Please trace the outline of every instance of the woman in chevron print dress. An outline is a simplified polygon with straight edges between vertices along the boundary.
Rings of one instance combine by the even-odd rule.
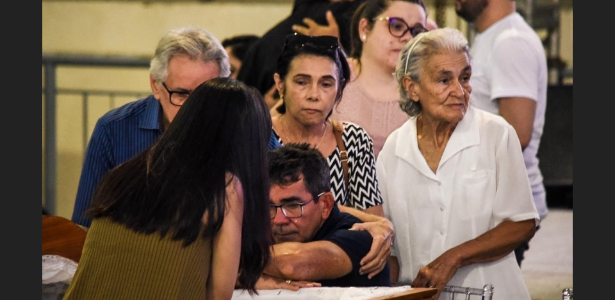
[[[394,234],[393,224],[385,218],[376,173],[372,139],[364,129],[354,123],[344,122],[341,138],[348,157],[348,186],[346,186],[340,152],[333,126],[333,122],[330,118],[333,106],[341,100],[343,91],[350,74],[348,63],[338,44],[338,39],[331,36],[322,36],[316,37],[301,35],[288,35],[282,53],[278,59],[274,76],[275,86],[281,96],[282,104],[276,108],[279,114],[272,118],[273,131],[280,144],[289,143],[309,143],[326,157],[329,163],[331,178],[331,189],[341,211],[353,214],[366,223],[356,224],[354,229],[369,231],[373,238],[372,249],[362,260],[360,272],[371,277],[383,270],[390,252]]]
[[[274,77],[276,87],[282,97],[283,102],[278,108],[279,115],[273,118],[274,133],[281,144],[307,142],[317,149],[329,160],[331,179],[331,187],[337,203],[384,217],[381,197],[376,176],[375,161],[372,139],[362,127],[350,122],[344,122],[342,137],[348,156],[348,168],[349,186],[345,186],[342,163],[330,116],[334,105],[341,100],[342,92],[349,74],[348,64],[337,44],[337,39],[329,36],[314,37],[299,35],[288,35],[283,52],[279,58]]]

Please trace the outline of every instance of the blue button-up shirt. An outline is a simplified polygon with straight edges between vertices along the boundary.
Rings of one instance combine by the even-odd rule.
[[[162,126],[159,102],[151,95],[145,98],[124,105],[108,112],[98,120],[88,144],[79,184],[72,217],[72,221],[88,228],[92,220],[85,214],[90,205],[94,191],[98,184],[111,169],[135,156],[153,144],[162,135]],[[273,135],[269,142],[269,149],[277,148],[279,144]]]

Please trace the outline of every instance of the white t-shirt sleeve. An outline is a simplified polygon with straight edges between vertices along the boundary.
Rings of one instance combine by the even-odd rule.
[[[492,66],[491,89],[492,100],[504,97],[522,97],[529,98],[534,100],[538,99],[537,91],[539,90],[538,83],[540,61],[538,55],[545,56],[544,51],[538,54],[532,43],[531,38],[519,32],[513,31],[501,35],[497,40],[493,49],[491,64]]]

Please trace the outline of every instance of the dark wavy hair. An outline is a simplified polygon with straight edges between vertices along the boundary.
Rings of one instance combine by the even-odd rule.
[[[271,240],[268,206],[269,201],[268,144],[272,126],[268,108],[257,90],[231,78],[214,78],[200,85],[193,91],[161,138],[153,145],[140,154],[115,168],[102,180],[94,195],[92,208],[88,211],[93,218],[108,217],[137,232],[171,237],[175,240],[181,240],[187,247],[198,238],[211,238],[220,230],[226,209],[227,173],[234,176],[242,183],[244,208],[238,283],[251,292],[256,292],[255,284],[269,259]],[[203,224],[203,215],[208,219]]]
[[[278,58],[275,72],[279,75],[282,80],[286,78],[291,64],[294,59],[303,55],[310,55],[324,57],[331,59],[337,67],[338,71],[338,92],[334,103],[339,104],[342,98],[343,91],[350,76],[350,69],[346,58],[338,43],[338,38],[331,36],[309,36],[294,34],[287,35],[283,50]],[[275,109],[282,115],[287,111],[284,102]],[[331,116],[332,110],[327,117]]]
[[[243,61],[247,51],[251,45],[255,43],[260,37],[256,35],[251,35],[240,35],[225,39],[222,42],[223,48],[230,47],[233,55],[237,57],[241,61]]]
[[[327,159],[316,149],[311,147],[309,143],[287,143],[269,152],[269,172],[271,185],[286,186],[290,185],[303,179],[306,187],[313,197],[315,202],[318,202],[318,194],[330,191],[331,187],[329,165]]]

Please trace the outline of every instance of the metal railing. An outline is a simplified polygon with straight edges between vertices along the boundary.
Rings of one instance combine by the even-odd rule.
[[[465,287],[457,286],[445,286],[442,293],[449,293],[451,298],[444,298],[452,300],[457,299],[456,294],[464,295],[463,299],[469,300],[471,296],[480,296],[482,300],[491,300],[493,296],[494,288],[492,284],[486,284],[482,289],[476,288]]]
[[[56,208],[57,146],[56,142],[57,136],[56,128],[57,94],[74,94],[82,96],[83,108],[83,132],[84,150],[88,140],[87,125],[87,104],[89,96],[94,95],[108,95],[112,102],[115,97],[124,96],[130,96],[139,97],[150,93],[144,92],[109,90],[65,89],[57,89],[57,68],[61,66],[96,67],[139,68],[149,68],[150,58],[133,56],[103,56],[60,54],[48,54],[42,53],[42,66],[44,69],[44,80],[43,93],[45,101],[44,112],[44,177],[43,196],[45,200],[45,207],[50,214],[56,214]]]

